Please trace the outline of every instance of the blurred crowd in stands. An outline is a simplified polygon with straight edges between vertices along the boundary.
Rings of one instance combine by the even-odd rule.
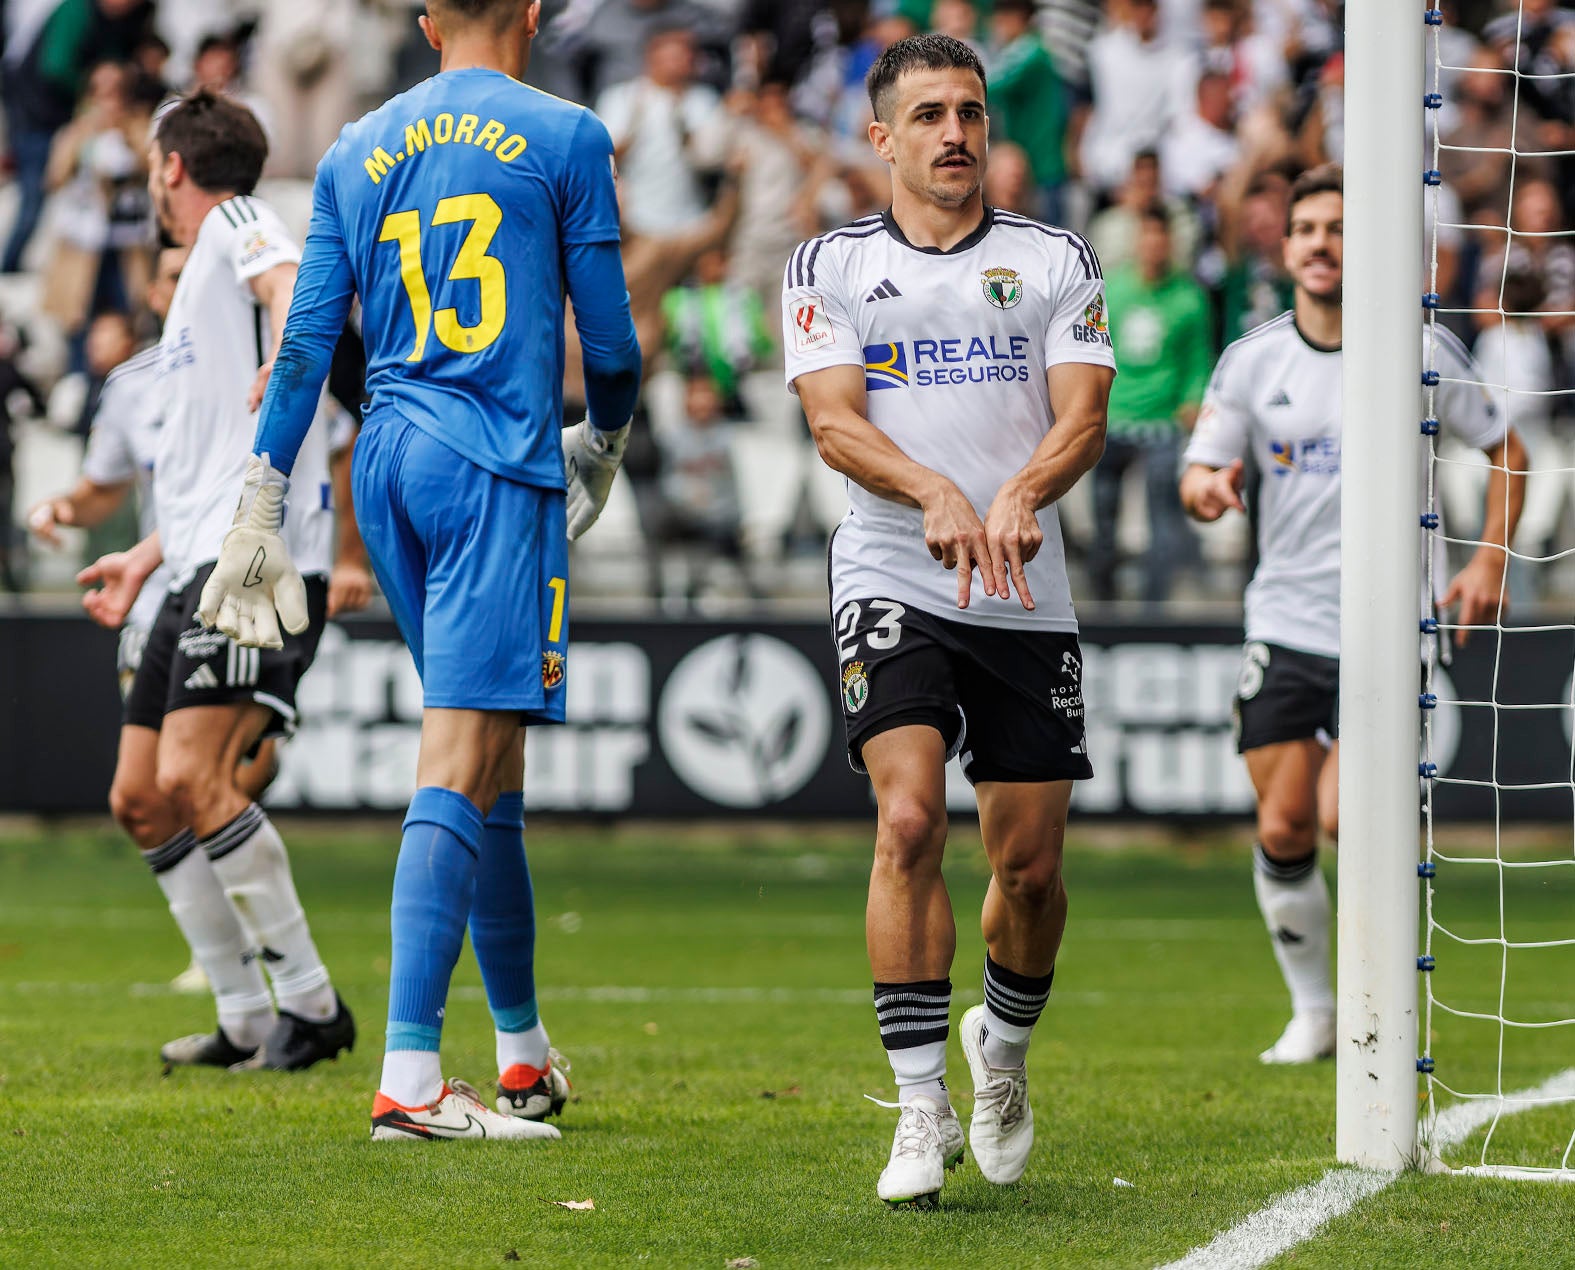
[[[546,0],[530,78],[542,88],[593,107],[617,145],[627,281],[647,369],[641,427],[604,522],[577,547],[576,593],[655,598],[668,606],[781,598],[811,605],[824,595],[823,539],[846,508],[841,479],[820,465],[780,370],[781,267],[798,241],[889,203],[889,176],[868,145],[864,72],[890,41],[937,29],[973,44],[988,67],[992,134],[986,202],[1082,230],[1102,259],[1119,366],[1104,460],[1062,508],[1077,598],[1145,606],[1238,598],[1251,548],[1246,522],[1232,517],[1201,535],[1182,518],[1174,490],[1179,455],[1220,348],[1291,303],[1280,255],[1288,188],[1301,169],[1343,156],[1342,12],[1333,0]],[[40,495],[79,450],[105,373],[157,333],[147,302],[156,236],[144,184],[151,113],[165,96],[200,85],[235,94],[255,110],[273,141],[263,195],[304,233],[314,164],[344,122],[437,69],[415,22],[422,0],[1,0],[7,185],[0,193],[0,453],[0,526],[25,519],[13,484]],[[1575,417],[1559,394],[1575,381],[1575,242],[1561,236],[1575,202],[1575,13],[1547,0],[1442,0],[1436,271],[1442,318],[1472,344],[1506,409],[1532,446],[1536,467],[1517,549],[1540,557],[1575,540]],[[70,575],[14,532],[0,551],[4,586],[51,585]],[[1440,467],[1445,507],[1468,526],[1480,505],[1469,460]],[[1575,589],[1546,568],[1516,577],[1522,600]],[[565,415],[583,408],[571,323]]]

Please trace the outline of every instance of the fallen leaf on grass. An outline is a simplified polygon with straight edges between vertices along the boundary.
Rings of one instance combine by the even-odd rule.
[[[503,1255],[503,1260],[517,1262],[521,1260],[520,1255],[516,1249],[510,1249]]]
[[[754,1270],[760,1263],[753,1257],[746,1256],[730,1259],[725,1263],[727,1270]]]
[[[594,1210],[596,1206],[593,1198],[588,1198],[584,1200],[557,1201],[542,1199],[541,1202],[575,1211],[583,1211]]]
[[[782,1090],[762,1090],[759,1095],[762,1099],[772,1099],[798,1096],[802,1094],[801,1086],[794,1085]]]

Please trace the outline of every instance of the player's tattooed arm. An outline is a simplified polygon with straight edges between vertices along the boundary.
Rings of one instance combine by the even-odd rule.
[[[1484,451],[1492,468],[1486,496],[1481,544],[1467,564],[1451,581],[1440,601],[1443,608],[1459,604],[1457,643],[1463,646],[1468,640],[1471,626],[1497,622],[1508,609],[1508,592],[1505,580],[1509,546],[1513,541],[1524,501],[1528,456],[1524,444],[1514,429],[1508,428],[1504,440]]]
[[[958,574],[958,608],[966,608],[971,600],[972,571],[977,567],[986,594],[997,595],[997,572],[982,519],[961,490],[951,480],[913,460],[864,416],[865,390],[863,365],[838,365],[803,374],[794,380],[819,452],[826,464],[878,497],[924,511],[925,544],[933,557]]]
[[[118,629],[125,621],[145,581],[163,560],[159,534],[155,531],[127,551],[108,554],[82,570],[75,579],[80,586],[98,588],[87,591],[82,598],[83,607],[95,622],[110,629]]]

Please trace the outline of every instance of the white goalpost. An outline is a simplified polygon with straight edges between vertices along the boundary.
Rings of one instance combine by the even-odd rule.
[[[1341,496],[1340,847],[1338,864],[1336,1153],[1341,1162],[1395,1169],[1414,1157],[1417,1139],[1417,963],[1419,831],[1415,805],[1406,792],[1416,786],[1418,603],[1421,588],[1418,511],[1422,504],[1419,476],[1421,252],[1422,172],[1420,17],[1417,7],[1392,0],[1347,0],[1347,23]]]
[[[1505,301],[1512,249],[1530,239],[1575,239],[1573,230],[1523,232],[1448,214],[1439,176],[1453,147],[1439,135],[1446,73],[1465,72],[1442,55],[1440,0],[1347,0],[1342,474],[1341,719],[1336,1154],[1341,1162],[1388,1170],[1409,1167],[1575,1182],[1575,623],[1496,625],[1473,636],[1493,654],[1490,688],[1450,707],[1492,728],[1492,755],[1484,772],[1453,773],[1435,721],[1449,684],[1439,665],[1439,647],[1460,629],[1422,603],[1439,592],[1442,547],[1475,550],[1474,527],[1441,524],[1439,486],[1481,461],[1440,448],[1435,396],[1442,379],[1433,358],[1441,318],[1468,317],[1487,340],[1509,321],[1575,315],[1521,312]],[[1497,307],[1448,309],[1440,299],[1440,231],[1504,244],[1498,274],[1484,278]],[[1564,745],[1546,779],[1505,776],[1499,766],[1501,734],[1538,714],[1561,722]],[[1550,153],[1529,140],[1534,122],[1522,108],[1523,80],[1575,80],[1575,70],[1546,70],[1514,65],[1495,69],[1511,95],[1508,204],[1513,212],[1517,159]],[[1562,842],[1511,844],[1503,823],[1507,804],[1525,796],[1566,797]],[[1563,639],[1570,663],[1531,697],[1506,673],[1523,637]],[[1492,796],[1493,820],[1443,838],[1439,796],[1454,785]],[[1478,382],[1510,422],[1533,398],[1543,418],[1567,388],[1513,382]],[[1572,554],[1516,543],[1497,543],[1521,571],[1543,570]],[[1543,463],[1547,475],[1575,487],[1575,447],[1562,465]],[[1540,904],[1540,925],[1519,910]],[[1478,915],[1496,903],[1496,923]]]

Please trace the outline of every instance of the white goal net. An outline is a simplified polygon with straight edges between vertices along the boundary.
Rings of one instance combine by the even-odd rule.
[[[1575,1180],[1575,678],[1575,529],[1575,85],[1575,14],[1539,0],[1484,5],[1426,0],[1425,301],[1430,334],[1424,376],[1426,588],[1434,596],[1482,545],[1483,505],[1491,474],[1481,454],[1453,448],[1439,437],[1435,400],[1454,372],[1436,350],[1457,335],[1473,350],[1480,388],[1529,447],[1526,502],[1516,533],[1493,545],[1509,554],[1504,589],[1510,616],[1469,630],[1445,613],[1423,615],[1427,652],[1423,686],[1424,922],[1419,1070],[1424,1079],[1423,1140],[1444,1164],[1460,1170]],[[1442,664],[1463,635],[1470,639],[1453,664]]]

